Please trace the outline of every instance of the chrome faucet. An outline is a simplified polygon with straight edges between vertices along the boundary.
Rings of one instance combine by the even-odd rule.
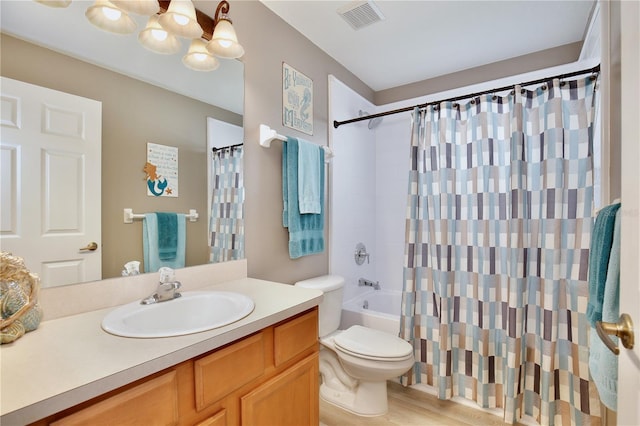
[[[150,304],[158,303],[175,299],[182,296],[177,290],[181,287],[181,283],[177,281],[173,282],[159,283],[155,293],[142,300],[141,303],[145,305]]]
[[[370,280],[364,279],[366,278],[360,278],[358,281],[358,286],[364,286],[373,287],[375,291],[376,290],[380,290],[381,288],[379,282],[374,282]]]
[[[181,293],[177,291],[181,286],[180,282],[175,280],[173,269],[162,267],[164,268],[160,268],[160,281],[155,292],[141,301],[143,305],[158,303],[175,299],[181,297]]]

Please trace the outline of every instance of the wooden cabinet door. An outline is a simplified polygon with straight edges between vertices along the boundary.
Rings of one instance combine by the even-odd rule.
[[[178,404],[178,388],[176,371],[171,371],[120,393],[52,423],[51,426],[96,425],[176,425],[179,419]]]
[[[211,417],[210,417],[198,423],[196,426],[227,426],[227,410],[223,409]]]
[[[277,376],[266,382],[248,394],[241,398],[241,424],[254,426],[265,425],[293,426],[310,425],[317,425],[319,421],[319,399],[318,390],[319,358],[318,353],[314,353]]]

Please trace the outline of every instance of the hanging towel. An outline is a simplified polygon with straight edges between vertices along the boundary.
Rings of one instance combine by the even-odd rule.
[[[302,139],[298,139],[298,194],[299,210],[301,214],[311,213],[316,214],[321,213],[320,180],[320,173],[324,168],[324,164],[320,164],[319,160],[322,149],[319,145],[306,141]]]
[[[616,213],[620,207],[620,203],[615,203],[601,209],[596,218],[591,240],[589,262],[589,273],[588,277],[589,287],[589,299],[587,307],[587,317],[592,327],[595,327],[595,322],[602,320],[602,307],[606,277],[613,237]]]
[[[145,272],[156,272],[161,267],[180,268],[185,266],[186,231],[184,214],[176,214],[175,241],[175,255],[170,259],[162,259],[160,251],[160,241],[162,240],[165,247],[171,245],[172,237],[162,236],[160,234],[161,230],[159,226],[158,213],[147,213],[143,221],[143,238],[144,268]],[[163,233],[172,228],[164,224],[162,228]],[[167,257],[171,251],[165,248],[164,256]]]
[[[162,213],[156,212],[158,232],[158,255],[160,260],[171,260],[175,259],[177,250],[177,214],[173,213]]]
[[[596,330],[592,327],[590,331],[589,369],[600,396],[601,401],[609,408],[615,411],[617,407],[618,357],[606,347],[597,334]],[[603,295],[602,312],[602,321],[617,323],[619,315],[620,258],[620,209],[616,211],[612,245],[610,253]],[[614,336],[609,336],[617,346],[618,338]]]
[[[298,192],[298,140],[294,138],[288,138],[283,144],[283,199],[284,203],[283,216],[283,225],[289,229],[289,256],[293,259],[312,254],[324,252],[324,151],[320,151],[318,161],[321,165],[319,178],[320,186],[321,210],[319,214],[301,214],[299,209]]]

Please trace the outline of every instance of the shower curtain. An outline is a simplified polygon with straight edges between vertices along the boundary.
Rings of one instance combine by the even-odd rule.
[[[213,152],[213,180],[212,201],[210,219],[210,262],[215,263],[244,258],[244,229],[243,208],[244,198],[243,175],[243,146],[234,146],[226,148],[218,149]]]
[[[415,346],[416,365],[402,379],[404,384],[426,383],[435,387],[440,398],[465,397],[486,408],[503,408],[506,423],[515,423],[526,413],[542,424],[599,424],[599,400],[588,374],[587,265],[592,224],[594,91],[597,82],[594,76],[572,81],[553,80],[531,91],[517,86],[508,96],[482,95],[465,104],[443,103],[413,113],[401,328],[400,335]]]

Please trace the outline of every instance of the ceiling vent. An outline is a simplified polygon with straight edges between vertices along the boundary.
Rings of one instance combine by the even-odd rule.
[[[385,19],[379,8],[370,0],[368,1],[354,1],[338,9],[337,12],[354,30],[357,30]]]

